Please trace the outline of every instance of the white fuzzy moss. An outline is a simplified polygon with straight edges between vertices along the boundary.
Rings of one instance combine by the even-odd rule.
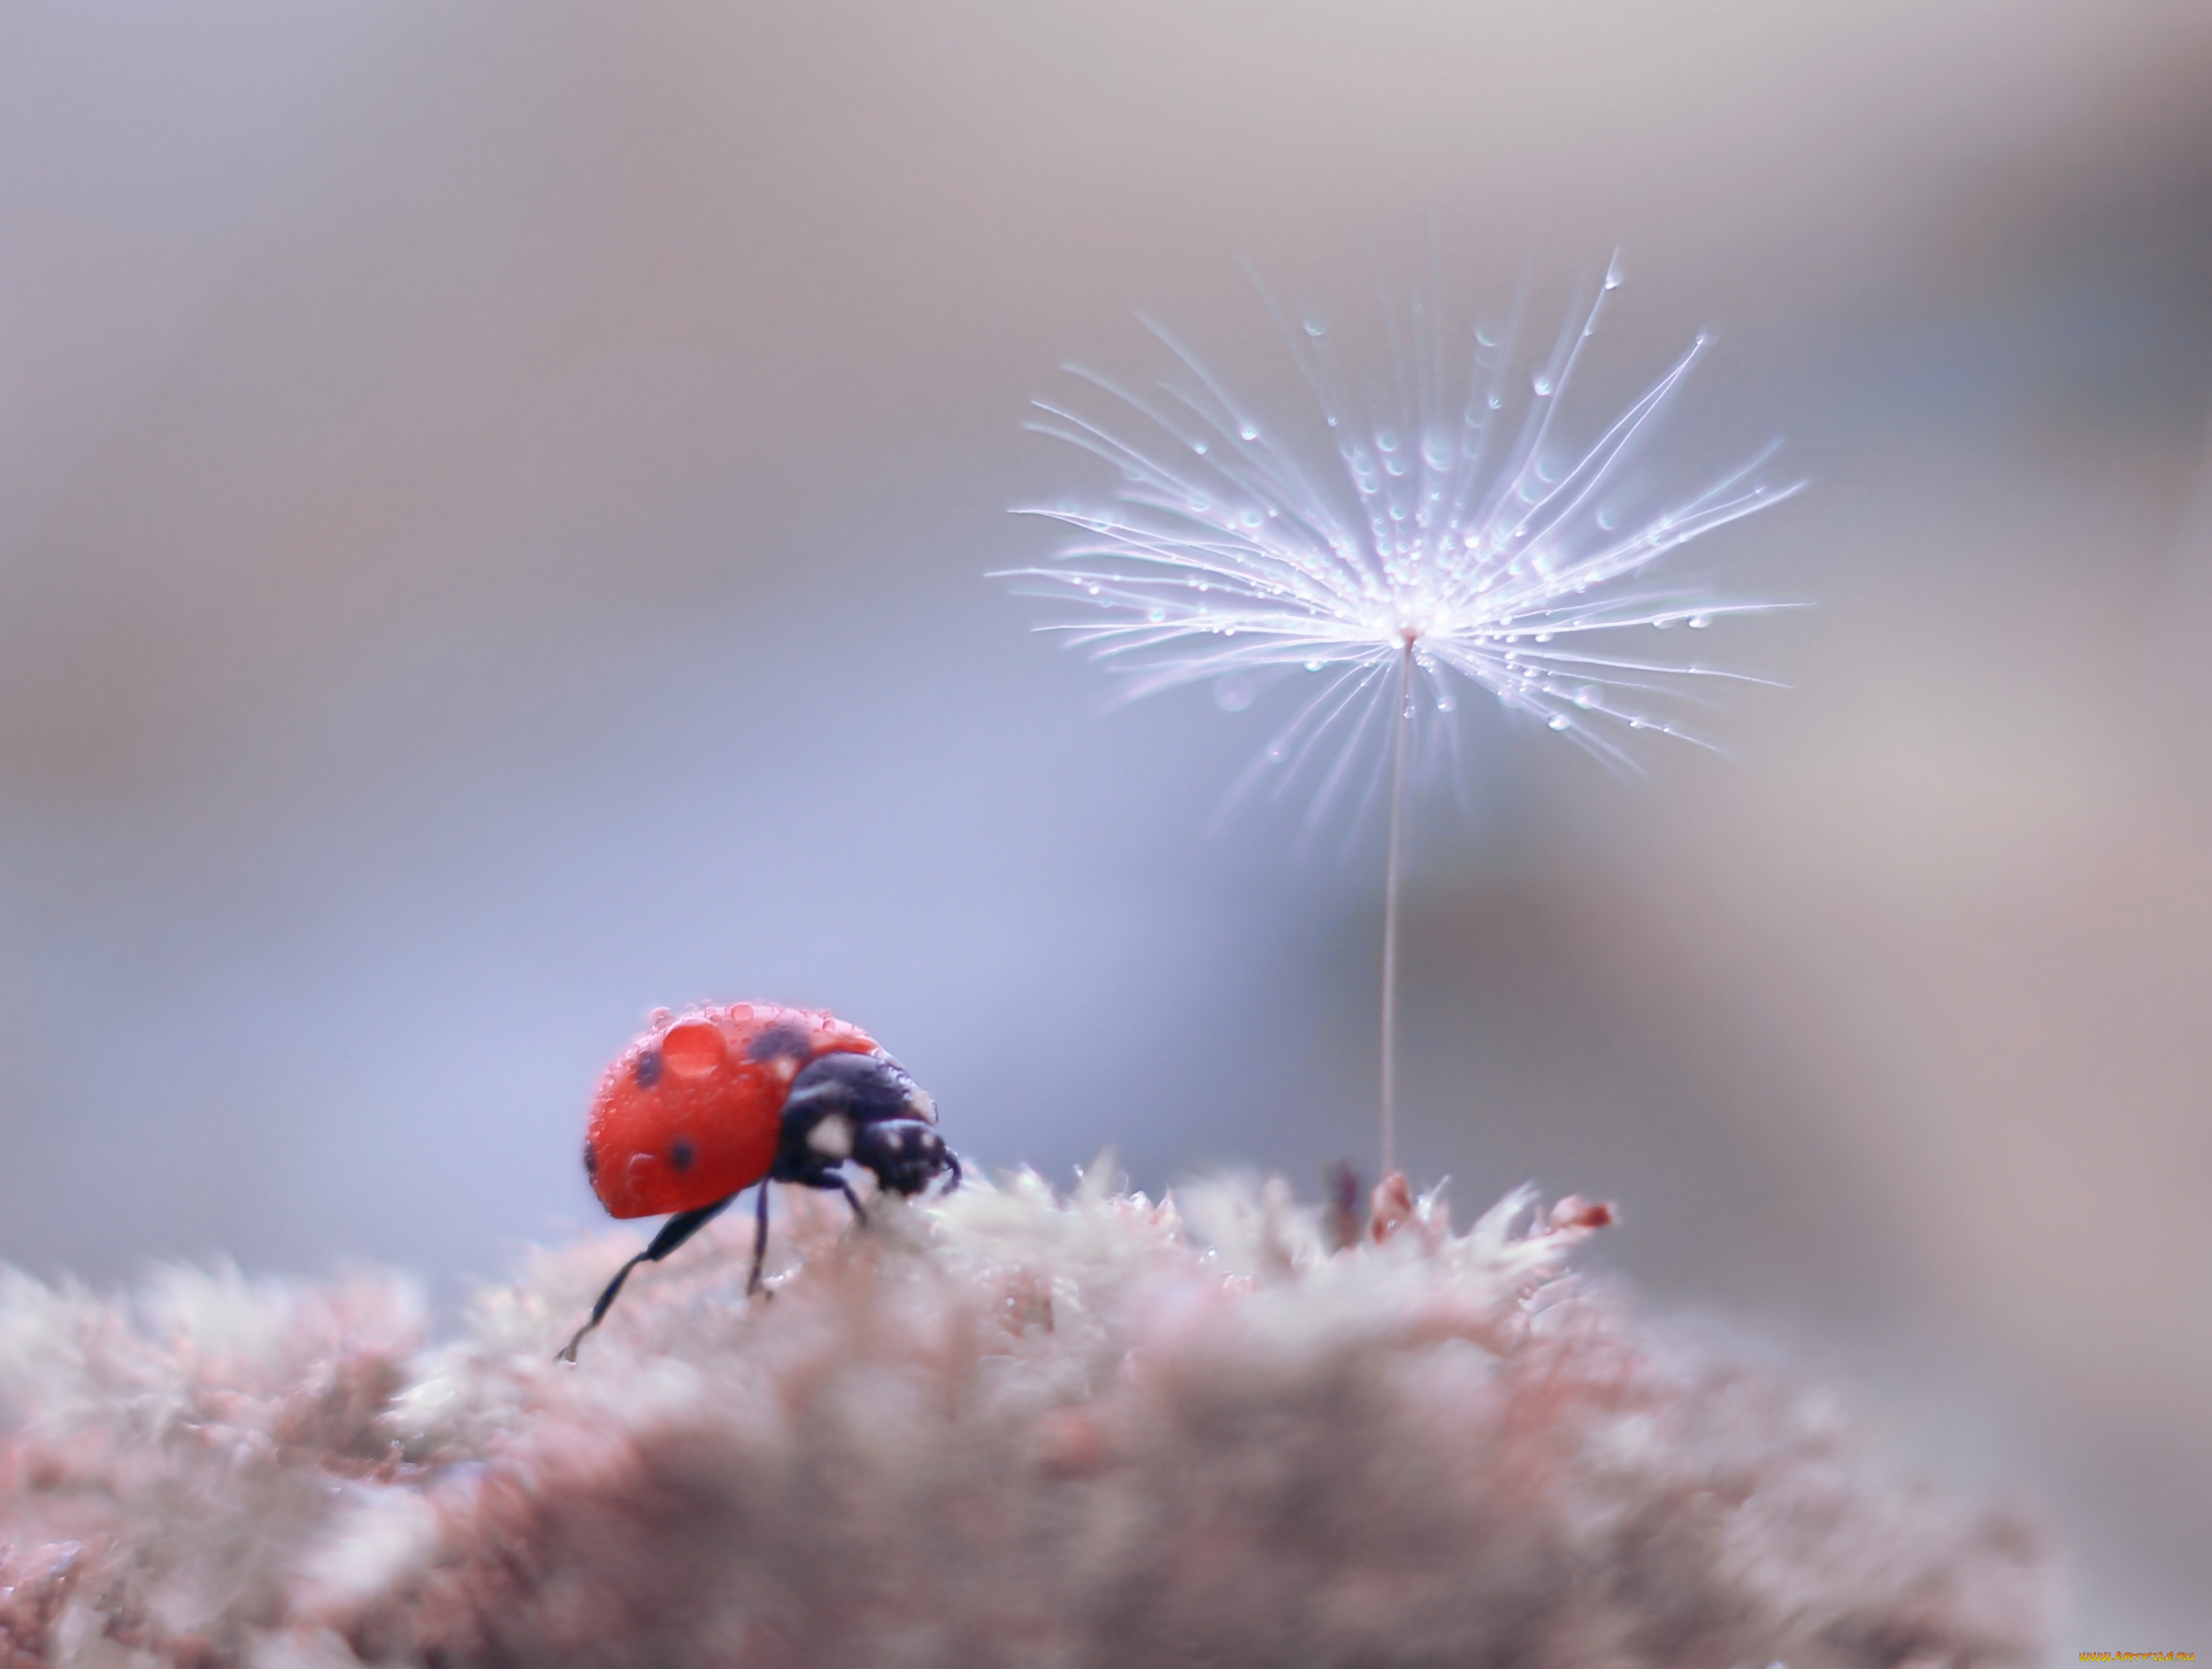
[[[551,1358],[622,1252],[611,1235],[538,1256],[521,1279],[482,1292],[460,1339],[427,1347],[408,1289],[381,1278],[321,1287],[173,1271],[134,1304],[10,1276],[0,1294],[0,1380],[12,1422],[0,1457],[0,1665],[1873,1665],[2026,1664],[2037,1655],[2047,1572],[2037,1539],[2008,1516],[1965,1512],[1919,1488],[1880,1481],[1824,1402],[1770,1374],[1655,1346],[1621,1308],[1563,1274],[1563,1255],[1597,1219],[1571,1205],[1533,1219],[1523,1192],[1455,1234],[1438,1198],[1414,1203],[1388,1238],[1337,1251],[1281,1184],[1215,1183],[1160,1205],[1105,1188],[1102,1166],[1069,1198],[1025,1174],[919,1206],[879,1201],[872,1232],[849,1233],[841,1201],[795,1196],[778,1226],[772,1297],[743,1298],[750,1225],[730,1221],[636,1279],[572,1369]]]

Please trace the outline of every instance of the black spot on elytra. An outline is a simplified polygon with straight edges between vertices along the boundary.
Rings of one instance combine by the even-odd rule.
[[[693,1143],[687,1138],[679,1138],[672,1143],[670,1153],[671,1162],[675,1171],[680,1173],[687,1173],[694,1163],[695,1152]]]
[[[804,1057],[809,1052],[810,1036],[805,1028],[788,1023],[780,1023],[768,1027],[752,1041],[748,1049],[748,1059],[757,1061],[785,1056]]]
[[[640,1088],[649,1089],[657,1084],[662,1075],[663,1058],[658,1050],[649,1050],[641,1054],[637,1060],[634,1070],[635,1081]]]
[[[588,1139],[583,1148],[583,1165],[588,1176],[595,1176],[596,1169],[595,1150]]]

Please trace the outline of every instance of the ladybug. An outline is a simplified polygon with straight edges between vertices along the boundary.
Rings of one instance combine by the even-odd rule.
[[[665,1258],[756,1183],[756,1242],[747,1293],[759,1289],[768,1231],[768,1181],[779,1181],[841,1192],[864,1226],[867,1213],[841,1169],[848,1161],[871,1171],[883,1190],[912,1196],[945,1173],[957,1187],[961,1166],[939,1134],[933,1101],[867,1034],[826,1012],[755,1003],[655,1013],[653,1025],[608,1066],[593,1103],[583,1152],[585,1171],[603,1206],[617,1219],[672,1213],[647,1249],[621,1265],[559,1358],[572,1363],[582,1337],[600,1324],[634,1266]]]

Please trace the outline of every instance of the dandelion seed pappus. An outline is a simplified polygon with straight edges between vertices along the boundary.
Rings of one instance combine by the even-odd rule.
[[[1043,627],[1088,650],[1120,679],[1122,701],[1210,681],[1225,710],[1241,711],[1280,681],[1305,681],[1292,711],[1231,789],[1231,803],[1266,781],[1278,796],[1317,776],[1306,821],[1316,827],[1349,796],[1370,801],[1390,762],[1371,742],[1397,719],[1450,721],[1467,682],[1620,768],[1640,770],[1626,735],[1644,730],[1705,745],[1680,716],[1703,682],[1770,681],[1704,662],[1652,654],[1641,635],[1778,606],[1653,581],[1653,565],[1704,534],[1785,500],[1802,483],[1772,487],[1760,478],[1772,445],[1697,490],[1655,505],[1629,468],[1709,342],[1704,335],[1578,451],[1563,447],[1561,410],[1603,311],[1623,281],[1617,259],[1533,366],[1514,354],[1514,330],[1448,329],[1438,285],[1382,306],[1392,361],[1379,370],[1341,363],[1333,328],[1310,314],[1298,323],[1260,286],[1340,469],[1314,471],[1289,429],[1264,418],[1170,333],[1147,321],[1173,370],[1147,390],[1071,365],[1089,400],[1040,401],[1032,429],[1092,453],[1119,473],[1120,492],[1107,502],[1020,507],[1076,531],[1054,564],[1002,573],[1029,593],[1073,601],[1079,611]]]
[[[1363,811],[1388,782],[1380,1039],[1380,1153],[1386,1184],[1393,1177],[1398,925],[1408,795],[1417,727],[1430,742],[1454,738],[1457,689],[1470,683],[1619,769],[1640,769],[1626,736],[1643,730],[1698,742],[1676,714],[1711,681],[1772,681],[1699,661],[1649,654],[1640,630],[1705,627],[1719,618],[1778,607],[1650,576],[1663,557],[1797,492],[1760,478],[1773,445],[1693,493],[1657,502],[1631,466],[1709,341],[1701,334],[1663,376],[1577,450],[1558,414],[1622,273],[1617,258],[1571,307],[1550,351],[1532,365],[1515,356],[1516,329],[1448,328],[1438,276],[1398,301],[1378,284],[1384,353],[1372,364],[1346,363],[1324,318],[1293,319],[1252,275],[1318,415],[1336,469],[1314,472],[1303,450],[1167,331],[1148,322],[1173,369],[1143,392],[1071,365],[1086,398],[1047,403],[1031,428],[1096,456],[1121,476],[1118,496],[1091,504],[1025,508],[1075,531],[1054,564],[999,574],[1033,593],[1074,601],[1081,612],[1039,628],[1064,634],[1119,676],[1125,701],[1210,680],[1220,707],[1239,712],[1278,680],[1307,679],[1306,694],[1231,788],[1225,811],[1265,780],[1278,799],[1310,773],[1320,777],[1304,817],[1309,834],[1348,796]]]

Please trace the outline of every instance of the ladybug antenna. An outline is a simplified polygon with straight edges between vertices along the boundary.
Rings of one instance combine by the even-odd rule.
[[[647,1249],[625,1262],[595,1303],[588,1319],[557,1355],[556,1360],[574,1364],[581,1340],[601,1324],[631,1273],[641,1262],[663,1260],[722,1211],[737,1196],[733,1194],[705,1206],[676,1214],[665,1221]]]

